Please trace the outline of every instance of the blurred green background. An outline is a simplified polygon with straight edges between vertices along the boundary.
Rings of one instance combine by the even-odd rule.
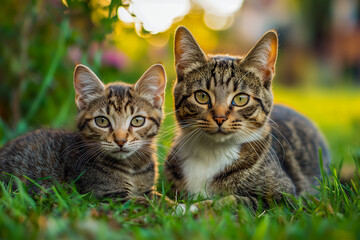
[[[273,86],[276,102],[289,105],[312,119],[321,129],[328,140],[335,164],[341,161],[351,164],[353,155],[360,154],[360,0],[249,0],[245,1],[239,0],[135,0],[131,1],[107,0],[2,0],[0,12],[0,145],[21,134],[42,127],[74,129],[76,112],[72,79],[73,69],[78,62],[87,65],[106,83],[119,80],[130,83],[134,83],[151,64],[158,62],[164,63],[167,72],[168,80],[165,111],[167,115],[161,133],[159,144],[159,156],[162,163],[175,131],[171,90],[175,79],[173,51],[173,34],[177,26],[184,25],[190,29],[206,53],[226,53],[238,55],[245,54],[263,33],[270,29],[277,29],[280,41],[277,71]]]

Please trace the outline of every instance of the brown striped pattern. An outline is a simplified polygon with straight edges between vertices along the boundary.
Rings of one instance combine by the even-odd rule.
[[[174,98],[177,121],[180,127],[176,138],[165,164],[165,175],[172,184],[174,192],[194,195],[206,193],[209,198],[218,195],[233,195],[238,202],[256,208],[258,204],[258,199],[263,199],[263,204],[267,205],[272,201],[279,201],[283,199],[282,193],[301,194],[305,192],[312,192],[312,186],[320,176],[318,160],[318,148],[322,148],[324,156],[324,167],[328,169],[329,161],[328,149],[322,135],[311,122],[291,109],[281,106],[273,106],[273,97],[271,89],[271,82],[275,72],[275,66],[277,51],[277,35],[273,30],[266,33],[244,57],[221,55],[205,55],[190,32],[185,27],[179,27],[176,33],[175,40],[175,63],[178,77],[174,87]],[[236,145],[231,149],[239,150],[238,155],[232,160],[228,159],[234,156],[227,152],[217,157],[208,153],[217,149],[225,149],[229,145]],[[246,105],[238,107],[232,104],[233,97],[240,93],[246,93],[250,99]],[[208,104],[200,104],[195,98],[196,91],[205,91],[211,100]],[[204,191],[194,186],[202,180],[200,176],[206,176],[203,171],[214,171],[203,184]],[[212,169],[209,165],[220,166],[221,170]],[[199,168],[197,172],[185,172],[192,170],[192,166]],[[201,161],[209,163],[203,165],[205,170],[201,169]],[[221,125],[217,124],[218,119],[222,119]]]
[[[83,75],[75,77],[76,100],[79,110],[77,118],[78,132],[68,132],[56,130],[38,130],[20,137],[7,143],[0,151],[0,175],[4,181],[8,181],[6,173],[12,174],[18,177],[25,175],[34,180],[45,178],[50,179],[38,181],[43,187],[48,188],[55,182],[70,183],[74,181],[81,193],[91,192],[98,198],[106,197],[115,198],[121,198],[123,202],[133,198],[144,198],[144,194],[151,198],[157,174],[157,163],[155,155],[156,149],[154,144],[163,116],[162,106],[141,92],[146,90],[147,79],[142,76],[141,80],[145,86],[140,90],[134,85],[118,82],[104,86],[90,70],[84,66],[80,66]],[[143,126],[138,127],[130,125],[132,117],[141,116],[145,118],[145,122]],[[96,124],[95,118],[100,116],[105,117],[110,123],[109,127],[101,127]],[[163,68],[157,64],[149,70],[154,70],[161,73]],[[160,86],[158,94],[163,97],[164,87]],[[41,190],[33,186],[29,191],[34,192]],[[126,142],[121,147],[119,140]],[[166,78],[160,83],[164,85]],[[91,96],[85,94],[91,91]],[[153,77],[150,82],[154,83]],[[161,76],[165,78],[165,73]]]

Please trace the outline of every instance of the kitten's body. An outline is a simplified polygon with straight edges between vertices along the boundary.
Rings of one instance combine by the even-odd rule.
[[[45,178],[37,182],[45,188],[48,188],[56,183],[70,183],[74,181],[81,193],[93,192],[94,196],[99,198],[104,197],[117,197],[125,199],[132,197],[140,197],[151,194],[156,174],[156,162],[153,154],[156,150],[152,144],[143,147],[143,152],[141,156],[136,153],[125,159],[119,159],[103,154],[99,154],[100,149],[90,145],[81,136],[81,134],[56,130],[48,130],[42,129],[25,135],[10,142],[0,150],[1,172],[10,173],[26,181],[23,175],[35,180]],[[32,186],[31,191],[37,192],[40,190],[36,186]]]
[[[256,208],[261,198],[266,204],[274,200],[281,201],[283,192],[297,195],[305,192],[312,192],[312,187],[320,177],[318,148],[323,148],[324,166],[327,170],[329,162],[328,150],[324,139],[311,122],[291,109],[281,106],[273,106],[273,98],[271,88],[271,81],[274,75],[274,68],[277,52],[277,37],[275,32],[269,31],[245,57],[219,56],[206,56],[187,29],[180,27],[175,35],[175,48],[176,66],[178,78],[174,88],[175,108],[180,130],[165,164],[165,174],[177,193],[185,192],[193,196],[201,195],[207,197],[232,195],[239,201]]]
[[[57,130],[38,130],[20,137],[6,144],[0,151],[0,172],[3,176],[2,180],[7,181],[5,173],[9,173],[29,183],[25,176],[40,183],[43,187],[48,188],[56,182],[63,183],[75,182],[80,193],[93,192],[94,196],[99,198],[106,197],[121,198],[125,201],[131,198],[141,198],[145,195],[152,197],[157,170],[155,154],[156,150],[154,143],[162,118],[162,105],[166,79],[164,70],[161,65],[153,65],[134,86],[123,83],[112,83],[104,86],[92,71],[84,66],[80,65],[75,69],[74,84],[76,92],[76,101],[79,111],[77,119],[78,132],[68,132]],[[31,186],[30,192],[39,192],[39,187]]]

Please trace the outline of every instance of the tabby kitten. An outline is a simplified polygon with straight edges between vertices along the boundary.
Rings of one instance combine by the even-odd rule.
[[[224,196],[257,209],[260,198],[265,206],[274,201],[282,201],[284,192],[296,195],[312,191],[312,187],[320,176],[318,149],[322,148],[324,160],[324,167],[328,168],[329,160],[328,148],[321,134],[311,122],[297,112],[284,106],[278,105],[273,106],[273,98],[271,83],[274,76],[278,44],[278,38],[275,31],[267,31],[245,57],[222,55],[209,56],[205,55],[190,32],[184,27],[178,27],[175,37],[175,62],[177,74],[177,81],[173,89],[176,117],[179,127],[178,134],[165,164],[165,174],[177,193],[185,192],[194,197],[199,195],[210,198],[217,196]]]
[[[94,73],[87,67],[83,65],[77,65],[74,71],[74,85],[76,93],[75,101],[78,109],[77,124],[78,132],[67,132],[59,130],[38,130],[20,137],[6,144],[0,151],[0,172],[3,180],[7,181],[7,173],[12,174],[27,182],[24,175],[39,182],[43,187],[48,188],[55,182],[68,183],[74,181],[81,193],[93,192],[94,196],[98,198],[106,197],[121,198],[125,201],[131,198],[144,197],[144,194],[151,198],[157,169],[156,164],[154,140],[158,132],[163,116],[162,110],[166,80],[165,69],[159,64],[155,64],[147,70],[135,85],[118,82],[104,85]],[[30,190],[37,192],[40,190],[34,186]]]

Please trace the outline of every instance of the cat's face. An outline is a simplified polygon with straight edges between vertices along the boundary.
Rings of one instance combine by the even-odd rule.
[[[76,92],[76,103],[79,109],[78,120],[78,127],[83,136],[88,140],[89,145],[94,144],[100,147],[101,151],[116,158],[121,159],[126,158],[137,152],[141,158],[141,150],[144,145],[149,145],[152,139],[157,135],[163,115],[162,109],[166,79],[164,68],[158,64],[152,66],[140,79],[136,84],[132,85],[118,82],[109,84],[105,86],[90,69],[82,65],[78,65],[75,69],[74,76],[74,84]]]
[[[175,104],[177,120],[184,131],[200,134],[216,141],[227,141],[246,142],[256,139],[261,132],[272,106],[273,100],[271,89],[271,81],[274,75],[274,68],[277,52],[277,36],[275,32],[271,31],[265,34],[245,57],[219,56],[206,56],[201,49],[189,31],[181,26],[176,32],[175,41],[175,51],[177,79],[174,89]]]

